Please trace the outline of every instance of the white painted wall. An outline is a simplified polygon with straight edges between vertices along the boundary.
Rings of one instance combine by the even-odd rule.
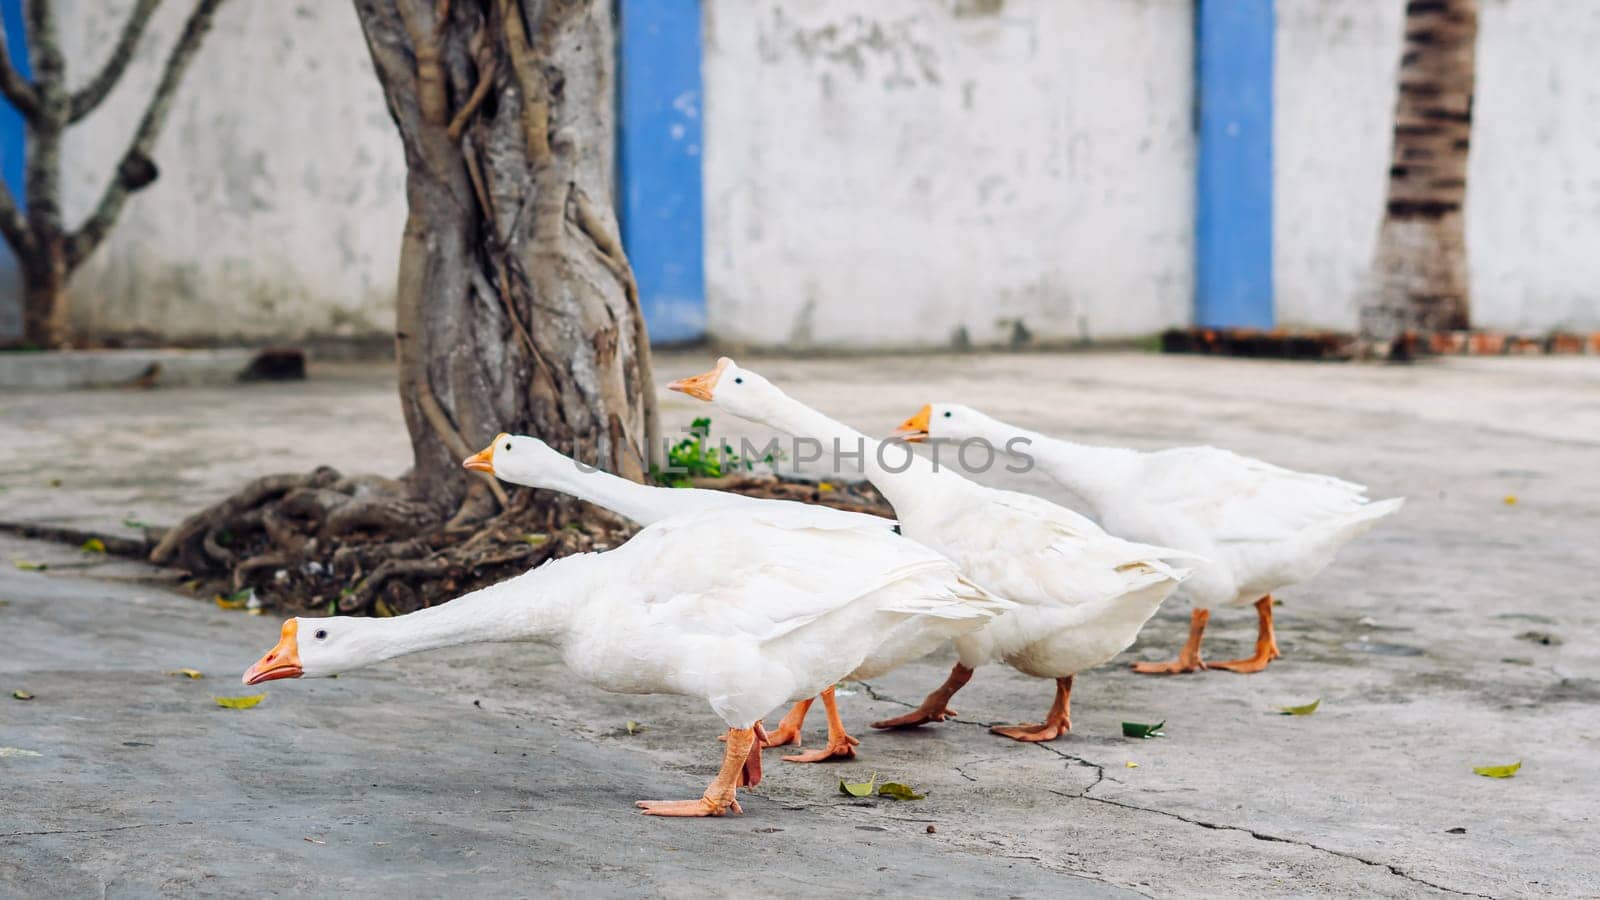
[[[1600,330],[1600,3],[1593,0],[1484,0],[1480,14],[1473,143],[1470,160],[1467,208],[1474,323],[1483,327],[1538,331],[1554,328]]]
[[[1533,332],[1600,329],[1600,193],[1600,37],[1600,4],[1590,0],[1483,0],[1480,13],[1474,126],[1466,213],[1474,324],[1480,327]],[[1278,0],[1275,209],[1275,291],[1281,324],[1353,330],[1383,211],[1404,0]]]
[[[708,314],[712,335],[724,341],[793,348],[947,346],[962,330],[973,344],[1006,344],[1019,327],[1044,342],[1139,335],[1190,321],[1192,289],[1193,141],[1191,132],[1192,10],[1188,0],[705,0],[705,182]]]
[[[71,283],[74,319],[92,335],[143,330],[177,338],[266,338],[387,333],[393,329],[392,299],[405,209],[403,152],[378,87],[353,6],[329,0],[235,0],[224,5],[187,75],[154,154],[162,176],[129,201],[119,225]],[[128,141],[192,2],[165,2],[126,79],[101,109],[70,132],[63,153],[65,214],[74,223],[88,215]],[[80,85],[99,67],[133,0],[57,0],[71,82]]]
[[[706,266],[710,330],[717,339],[763,346],[856,348],[1006,344],[1022,329],[1037,343],[1136,336],[1190,321],[1193,284],[1192,0],[704,0]],[[163,176],[130,202],[119,226],[73,282],[76,320],[95,334],[141,331],[202,340],[381,334],[392,328],[392,293],[404,207],[404,162],[350,4],[331,0],[237,0],[224,6],[180,93],[156,155]],[[1481,325],[1520,330],[1600,327],[1600,100],[1600,3],[1595,0],[1483,0],[1468,220],[1475,312]],[[1381,216],[1404,0],[1278,0],[1275,247],[1277,314],[1283,324],[1352,329]],[[126,142],[189,3],[166,3],[127,83],[67,140],[65,206],[72,221],[88,213]],[[58,0],[75,84],[97,67],[133,0]]]
[[[1371,267],[1385,200],[1404,0],[1277,0],[1274,129],[1274,289],[1277,321],[1284,326],[1351,330],[1357,326],[1360,292]]]

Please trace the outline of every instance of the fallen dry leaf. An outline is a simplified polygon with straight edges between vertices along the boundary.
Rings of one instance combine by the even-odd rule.
[[[1141,738],[1142,739],[1157,736],[1162,734],[1161,728],[1165,725],[1164,721],[1153,725],[1141,723],[1127,722],[1122,722],[1122,732],[1125,737]]]
[[[839,784],[841,793],[856,797],[868,797],[872,795],[876,786],[876,775],[874,772],[867,782],[850,783],[841,778]]]
[[[258,704],[268,696],[264,693],[257,695],[234,697],[213,697],[217,704],[222,707],[232,709],[250,709]]]
[[[914,789],[904,783],[887,782],[878,786],[877,795],[889,797],[897,801],[916,800],[925,799],[926,795],[917,793]]]
[[[1513,764],[1505,765],[1473,767],[1474,774],[1490,778],[1509,778],[1516,774],[1520,769],[1523,762],[1519,761]]]

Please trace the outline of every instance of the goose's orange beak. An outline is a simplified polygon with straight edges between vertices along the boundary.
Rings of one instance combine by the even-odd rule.
[[[929,434],[931,411],[931,405],[925,405],[916,414],[903,422],[896,430],[897,435],[907,442],[921,442],[928,438]]]
[[[669,390],[681,392],[707,402],[712,402],[716,386],[723,372],[731,363],[730,359],[724,357],[719,359],[714,369],[702,374],[676,380],[668,385]]]
[[[292,618],[284,622],[277,645],[244,673],[243,682],[247,685],[253,685],[267,681],[288,678],[299,678],[303,673],[298,652],[297,629],[297,620]]]
[[[475,454],[466,458],[463,462],[463,467],[470,470],[483,472],[493,475],[495,471],[493,464],[493,455],[495,446],[510,436],[505,433],[499,433],[489,445]]]

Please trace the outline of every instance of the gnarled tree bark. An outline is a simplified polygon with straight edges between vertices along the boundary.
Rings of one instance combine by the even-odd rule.
[[[649,349],[632,275],[621,249],[610,188],[614,139],[613,29],[607,0],[355,0],[373,60],[406,151],[408,208],[398,287],[396,333],[401,395],[416,457],[410,478],[421,494],[452,511],[467,499],[469,485],[459,461],[501,431],[530,432],[585,461],[638,481],[648,469],[655,425]]]
[[[229,576],[231,588],[253,587],[264,602],[292,608],[385,614],[408,611],[525,569],[554,554],[615,546],[630,529],[618,519],[464,471],[460,462],[501,431],[531,433],[585,462],[640,481],[648,471],[657,428],[648,343],[632,273],[622,250],[610,189],[614,138],[613,34],[608,0],[354,0],[371,55],[407,156],[407,209],[397,290],[396,343],[400,398],[413,445],[413,467],[401,480],[343,477],[331,470],[261,479],[167,533],[150,554],[155,562],[175,562],[199,576]]]
[[[1425,333],[1468,328],[1470,320],[1470,297],[1464,226],[1464,215],[1473,108],[1478,0],[1408,0],[1404,22],[1405,38],[1399,73],[1385,217],[1381,226],[1370,294],[1360,313],[1363,337],[1380,346],[1390,345],[1406,331]]]

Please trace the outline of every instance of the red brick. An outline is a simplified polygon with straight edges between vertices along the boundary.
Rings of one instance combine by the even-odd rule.
[[[1480,332],[1472,335],[1468,347],[1468,352],[1474,355],[1503,355],[1506,351],[1506,337],[1502,334],[1487,332]]]
[[[1548,351],[1553,354],[1580,354],[1584,352],[1585,341],[1581,335],[1561,332],[1550,335]]]

